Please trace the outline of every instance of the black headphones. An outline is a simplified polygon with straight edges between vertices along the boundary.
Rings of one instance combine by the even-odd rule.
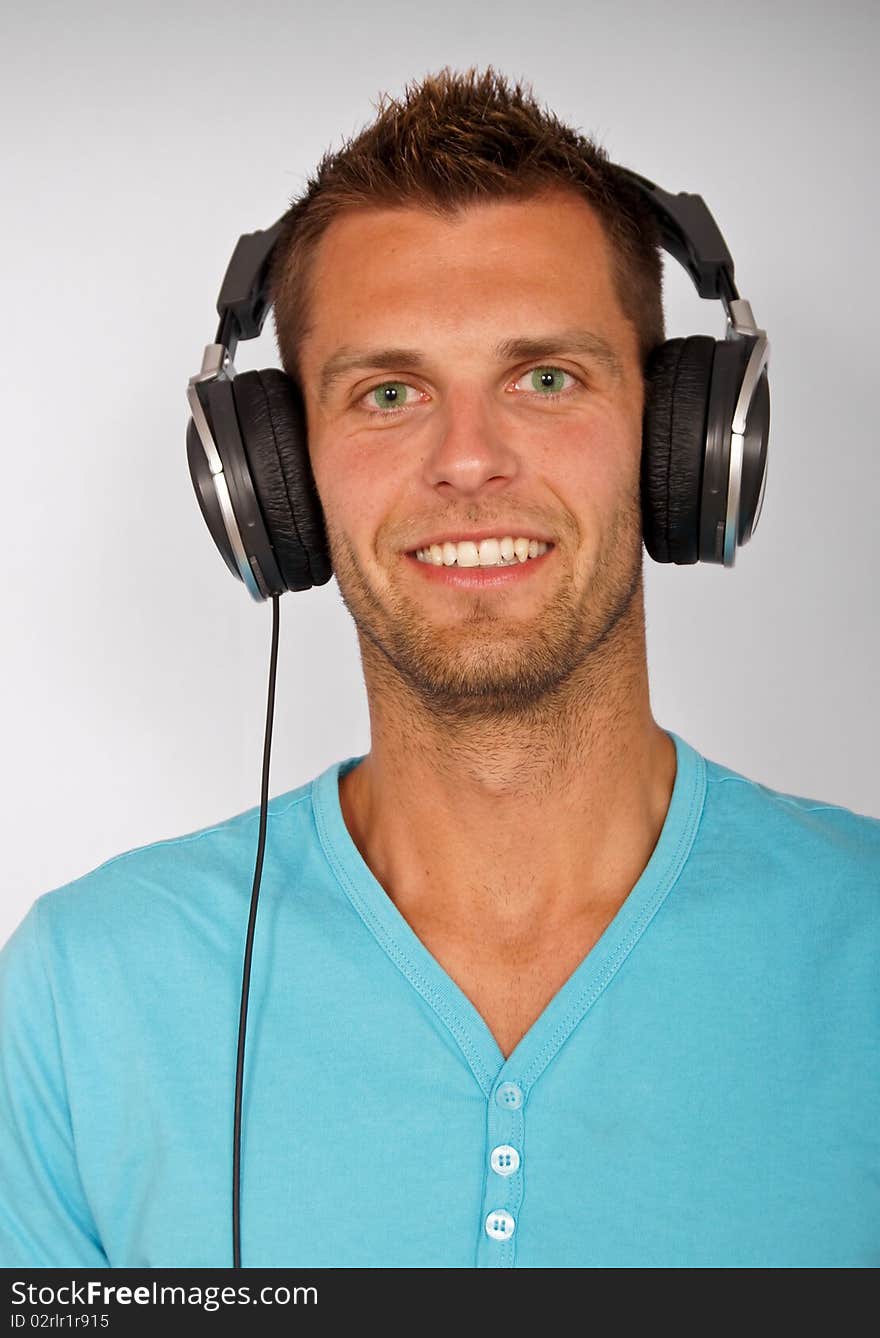
[[[643,535],[648,554],[657,562],[734,564],[736,548],[749,541],[759,522],[766,481],[770,410],[768,377],[769,341],[734,286],[734,264],[719,229],[701,196],[681,192],[673,196],[629,169],[617,167],[649,200],[659,221],[662,247],[687,269],[700,297],[723,301],[728,323],[724,340],[699,335],[668,340],[652,352],[647,369],[641,472]],[[202,514],[225,564],[257,601],[327,583],[332,573],[323,515],[309,461],[304,406],[299,386],[279,368],[236,373],[232,362],[238,342],[260,335],[268,309],[267,282],[271,257],[283,219],[268,229],[241,236],[230,259],[217,302],[220,321],[215,342],[205,347],[201,370],[189,380],[187,394],[191,415],[187,430],[187,454],[191,478]]]

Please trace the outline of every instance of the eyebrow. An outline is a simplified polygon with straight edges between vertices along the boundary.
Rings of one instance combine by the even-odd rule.
[[[602,366],[619,382],[623,377],[623,366],[617,353],[608,341],[596,333],[586,330],[568,330],[536,337],[512,338],[500,341],[495,347],[494,354],[499,361],[541,358],[564,352],[587,354],[596,363]],[[392,367],[408,370],[417,370],[425,365],[427,358],[418,350],[396,347],[354,350],[344,345],[324,363],[319,376],[319,399],[323,404],[334,384],[348,372],[355,369],[373,367]]]

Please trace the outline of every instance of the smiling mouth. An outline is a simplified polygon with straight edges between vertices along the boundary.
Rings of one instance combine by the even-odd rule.
[[[439,564],[411,552],[403,555],[419,573],[421,579],[431,585],[472,592],[510,589],[538,579],[538,575],[552,558],[555,551],[555,545],[545,545],[545,551],[522,559],[505,559],[497,562],[474,565]]]
[[[446,541],[410,551],[407,555],[428,566],[469,571],[515,567],[526,564],[542,556],[554,547],[553,542],[535,539],[506,537],[500,540],[493,538],[480,541]]]

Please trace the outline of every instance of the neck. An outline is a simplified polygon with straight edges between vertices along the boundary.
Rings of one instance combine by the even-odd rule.
[[[655,846],[669,806],[676,769],[674,741],[651,717],[642,615],[637,611],[619,630],[614,649],[589,658],[554,696],[516,713],[441,717],[405,687],[367,640],[360,640],[371,719],[371,751],[340,783],[340,802],[348,830],[371,871],[410,923],[431,921],[477,932],[503,925],[505,934],[546,932],[548,940],[580,917],[613,914],[635,885]]]

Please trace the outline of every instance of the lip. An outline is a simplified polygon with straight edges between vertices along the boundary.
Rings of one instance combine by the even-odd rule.
[[[460,568],[455,565],[448,566],[422,562],[412,553],[403,554],[404,559],[417,568],[425,579],[439,585],[455,588],[481,591],[496,588],[508,588],[525,580],[543,568],[545,563],[556,550],[551,547],[544,553],[534,558],[505,567],[496,566]]]
[[[451,531],[444,535],[422,540],[414,544],[407,552],[413,554],[420,549],[428,548],[433,544],[442,544],[446,542],[470,541],[478,544],[481,540],[490,538],[501,539],[508,535],[513,538],[522,537],[533,538],[539,541],[551,544],[555,543],[550,537],[527,528],[516,529],[506,528],[493,528],[470,533],[463,531]]]

